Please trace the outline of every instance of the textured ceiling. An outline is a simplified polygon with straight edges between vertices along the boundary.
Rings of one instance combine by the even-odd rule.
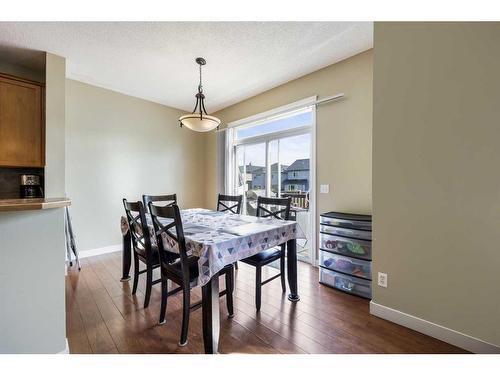
[[[369,22],[101,22],[97,23],[83,22],[0,22],[0,46],[32,49],[53,53],[67,58],[67,77],[170,106],[191,111],[195,101],[194,96],[198,81],[198,68],[194,61],[197,56],[205,57],[207,63],[203,71],[207,110],[213,112],[291,80],[371,48],[373,41],[373,24]]]

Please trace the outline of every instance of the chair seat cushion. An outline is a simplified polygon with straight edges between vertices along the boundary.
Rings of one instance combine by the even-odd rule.
[[[179,258],[179,254],[168,251],[165,251],[165,255],[167,260],[169,263],[173,262]],[[159,264],[159,256],[158,249],[155,245],[153,248],[152,246],[152,261],[154,265]],[[140,258],[146,259],[146,253],[144,249],[135,249],[136,253],[138,254]]]
[[[190,283],[196,281],[199,275],[198,261],[199,257],[188,257]],[[178,259],[172,263],[171,262],[168,266],[168,270],[173,273],[179,278],[182,279],[182,270],[181,263],[180,259]]]
[[[188,258],[190,282],[190,286],[193,287],[197,286],[199,273],[198,262],[199,258],[192,256]],[[181,281],[182,279],[182,271],[180,259],[177,259],[174,263],[169,263],[167,267],[164,266],[173,277],[174,275],[174,282]],[[219,270],[219,275],[224,275],[233,268],[233,264],[229,264],[224,267],[220,272]]]
[[[159,264],[159,257],[158,250],[155,246],[154,248],[153,246],[151,254],[152,256],[152,263],[155,264]],[[137,248],[134,249],[134,250],[139,256],[141,258],[145,261],[146,259],[146,253],[145,249]]]
[[[260,252],[250,257],[241,260],[241,262],[256,266],[257,265],[265,265],[274,261],[281,258],[281,247],[275,247],[270,249]]]

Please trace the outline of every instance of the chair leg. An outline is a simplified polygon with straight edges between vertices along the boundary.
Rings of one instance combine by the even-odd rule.
[[[256,310],[260,312],[261,305],[261,301],[262,273],[262,269],[260,266],[256,267],[256,287],[255,296]]]
[[[285,255],[283,251],[281,258],[280,259],[280,276],[282,288],[283,293],[286,293],[286,280],[285,261]]]
[[[134,277],[133,284],[132,295],[135,295],[137,290],[139,275],[139,260],[137,255],[134,251]]]
[[[230,271],[229,271],[225,274],[226,292],[226,301],[228,313],[228,317],[231,318],[234,316],[233,300],[234,282],[234,270],[232,267]]]
[[[179,344],[179,346],[183,346],[187,345],[187,340],[189,323],[190,309],[190,290],[189,285],[184,285],[183,294],[183,315],[181,332],[181,336]]]
[[[145,299],[144,304],[144,308],[147,308],[149,304],[152,286],[153,278],[153,269],[152,265],[147,265],[147,269],[146,276],[147,274],[146,286]]]
[[[162,278],[161,285],[162,290],[161,301],[160,313],[159,324],[161,325],[165,323],[166,323],[165,317],[166,313],[167,304],[168,292],[168,280]]]

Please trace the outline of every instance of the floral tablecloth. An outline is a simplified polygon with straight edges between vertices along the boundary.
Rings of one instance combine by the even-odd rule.
[[[198,257],[199,274],[198,285],[204,285],[226,265],[248,257],[260,252],[284,243],[292,239],[305,239],[304,234],[296,222],[280,220],[275,218],[264,218],[196,208],[181,211],[183,226],[188,254]],[[172,251],[178,252],[176,243],[165,233],[162,237],[164,247]],[[121,229],[124,236],[129,229],[126,217],[122,216],[121,221]],[[147,215],[148,225],[153,233],[152,223],[149,215]],[[157,244],[153,234],[151,237],[152,243]],[[169,223],[167,218],[164,223]]]

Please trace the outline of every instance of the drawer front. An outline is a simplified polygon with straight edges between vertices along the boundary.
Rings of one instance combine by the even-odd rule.
[[[320,225],[320,231],[326,233],[343,236],[367,240],[371,240],[371,231],[359,230],[340,227],[336,227],[327,225]]]
[[[351,256],[368,260],[371,260],[371,241],[368,241],[343,237],[322,233],[320,233],[320,248],[331,251],[337,253],[341,255]]]
[[[366,298],[371,298],[371,283],[370,281],[346,275],[322,268],[320,268],[320,282],[333,287],[340,290]]]
[[[332,218],[324,216],[320,216],[320,224],[324,224],[336,226],[341,227],[354,229],[371,230],[372,226],[371,221],[367,221],[349,220],[344,219]]]
[[[345,273],[366,279],[371,280],[371,262],[363,260],[352,258],[347,257],[330,253],[326,251],[320,251],[319,258],[320,266],[333,270]]]

